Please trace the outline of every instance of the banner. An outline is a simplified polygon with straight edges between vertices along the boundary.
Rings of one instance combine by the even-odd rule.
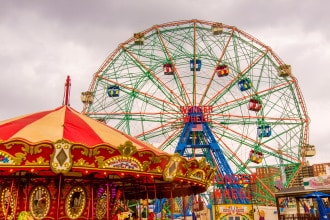
[[[313,177],[303,178],[304,186],[305,189],[311,189],[326,188],[330,188],[330,176],[316,176],[318,177]]]
[[[238,219],[253,220],[254,218],[253,208],[252,204],[222,204],[220,205],[213,205],[213,220],[232,219]]]

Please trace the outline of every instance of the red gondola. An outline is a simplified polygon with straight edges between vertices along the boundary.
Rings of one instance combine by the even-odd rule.
[[[261,110],[262,106],[262,102],[260,100],[256,99],[250,99],[248,106],[248,109],[252,111],[256,111],[257,112]]]
[[[229,73],[229,69],[227,65],[220,65],[216,67],[216,72],[218,77],[220,77],[227,76]]]
[[[174,72],[172,64],[166,63],[168,64],[164,64],[163,66],[163,70],[165,75],[174,75]]]

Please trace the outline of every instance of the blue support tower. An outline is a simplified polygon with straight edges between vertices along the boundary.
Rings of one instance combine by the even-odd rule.
[[[217,169],[217,176],[222,178],[235,176],[219,145],[214,136],[209,125],[208,119],[205,115],[205,110],[201,107],[195,106],[191,106],[186,112],[184,119],[184,127],[177,146],[175,152],[178,153],[182,156],[189,158],[196,157],[205,157],[207,161]],[[218,188],[224,190],[231,193],[230,198],[231,196],[230,203],[245,204],[250,203],[249,199],[244,195],[238,193],[243,186],[239,184],[228,183],[228,184],[217,185]]]

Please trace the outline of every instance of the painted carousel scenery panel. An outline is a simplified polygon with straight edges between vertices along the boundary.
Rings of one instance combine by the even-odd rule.
[[[65,211],[67,215],[70,219],[76,219],[80,217],[84,210],[86,203],[86,193],[83,187],[78,186],[74,186],[70,191],[66,199],[65,206]]]
[[[50,194],[48,189],[44,186],[37,186],[33,188],[30,195],[29,204],[30,209],[32,214],[35,219],[42,219],[46,216],[48,215],[50,208]]]
[[[1,206],[3,214],[7,220],[11,220],[15,218],[14,217],[16,210],[16,204],[15,206],[16,197],[15,193],[11,193],[14,191],[9,187],[7,187],[3,189],[1,193]]]

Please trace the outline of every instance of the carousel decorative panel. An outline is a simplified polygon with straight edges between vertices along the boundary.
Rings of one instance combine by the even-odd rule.
[[[65,209],[67,216],[71,219],[77,219],[83,213],[86,203],[86,193],[83,187],[77,186],[76,186],[72,188],[67,196],[65,203]]]
[[[29,202],[30,210],[35,220],[36,219],[42,219],[47,216],[48,213],[50,209],[50,194],[48,189],[44,186],[37,186],[33,188],[30,194]]]
[[[11,220],[14,219],[15,212],[16,208],[15,199],[16,201],[16,193],[11,192],[11,191],[10,187],[7,187],[3,189],[1,193],[1,205],[2,211],[7,220]]]

